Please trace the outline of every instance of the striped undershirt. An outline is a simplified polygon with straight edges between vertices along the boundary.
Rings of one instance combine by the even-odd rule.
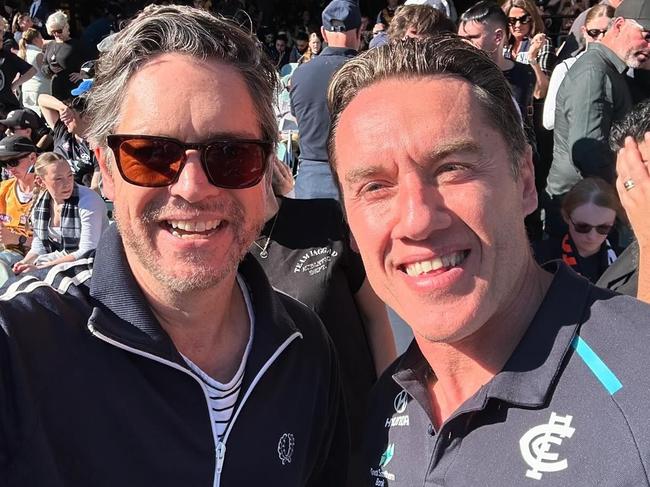
[[[246,304],[249,318],[250,330],[248,342],[239,367],[232,379],[226,383],[219,382],[209,376],[190,360],[184,356],[183,357],[191,370],[199,377],[203,384],[209,398],[210,416],[215,425],[213,430],[215,445],[222,440],[234,413],[234,407],[240,392],[246,364],[252,344],[254,329],[254,316],[247,287],[238,274],[237,280]]]

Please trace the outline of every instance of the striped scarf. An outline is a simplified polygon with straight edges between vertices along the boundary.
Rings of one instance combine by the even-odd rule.
[[[578,253],[574,248],[574,245],[568,233],[563,237],[561,246],[562,250],[562,261],[573,268],[576,272],[580,273],[580,271],[577,257]],[[612,264],[617,258],[616,254],[608,240],[606,239],[598,253],[601,254],[605,249],[606,251],[607,265],[605,268]]]
[[[48,252],[53,252],[56,250],[62,250],[68,252],[72,252],[78,249],[80,240],[82,226],[78,206],[79,201],[78,188],[76,182],[73,191],[70,197],[64,201],[61,213],[61,221],[60,226],[62,241],[60,246],[50,240],[48,227],[49,227],[51,203],[52,198],[48,191],[43,191],[34,205],[32,216],[33,232],[42,242]]]

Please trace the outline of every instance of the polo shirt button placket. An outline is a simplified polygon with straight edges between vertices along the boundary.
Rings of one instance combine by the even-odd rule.
[[[435,436],[436,433],[434,428],[432,424],[429,424],[427,428],[427,431],[430,436]]]

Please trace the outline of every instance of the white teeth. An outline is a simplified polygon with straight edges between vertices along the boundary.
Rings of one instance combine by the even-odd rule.
[[[214,230],[221,224],[221,220],[198,221],[182,220],[167,220],[167,222],[174,230],[179,229],[185,232],[192,232],[199,233]],[[172,234],[178,237],[182,237],[178,232],[172,231]]]
[[[457,266],[463,262],[465,256],[463,251],[459,251],[429,260],[413,263],[405,266],[405,270],[408,275],[413,277],[443,268],[448,268]]]

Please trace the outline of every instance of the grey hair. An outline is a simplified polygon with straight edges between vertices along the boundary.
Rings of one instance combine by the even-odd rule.
[[[528,145],[521,123],[521,118],[513,100],[511,89],[502,72],[484,53],[454,34],[443,34],[422,40],[410,39],[395,43],[386,44],[368,51],[344,64],[335,74],[328,88],[328,102],[331,119],[328,147],[329,159],[333,172],[336,172],[335,146],[334,141],[341,114],[359,92],[374,83],[390,78],[409,79],[434,76],[456,77],[468,81],[472,86],[486,121],[501,134],[509,149],[513,176],[518,177],[520,163]]]
[[[53,29],[59,28],[63,29],[64,27],[69,26],[69,22],[68,17],[62,10],[58,10],[50,15],[48,17],[46,21],[46,28],[49,35]]]
[[[200,9],[181,5],[161,6],[152,5],[144,9],[118,34],[110,49],[102,54],[98,61],[94,85],[89,95],[86,117],[89,125],[87,136],[96,147],[106,147],[106,138],[118,123],[127,84],[133,75],[152,58],[165,53],[179,53],[202,60],[213,59],[233,66],[243,77],[258,114],[262,137],[275,143],[277,136],[277,124],[273,109],[274,95],[278,83],[276,71],[252,35],[245,32],[231,22]]]

